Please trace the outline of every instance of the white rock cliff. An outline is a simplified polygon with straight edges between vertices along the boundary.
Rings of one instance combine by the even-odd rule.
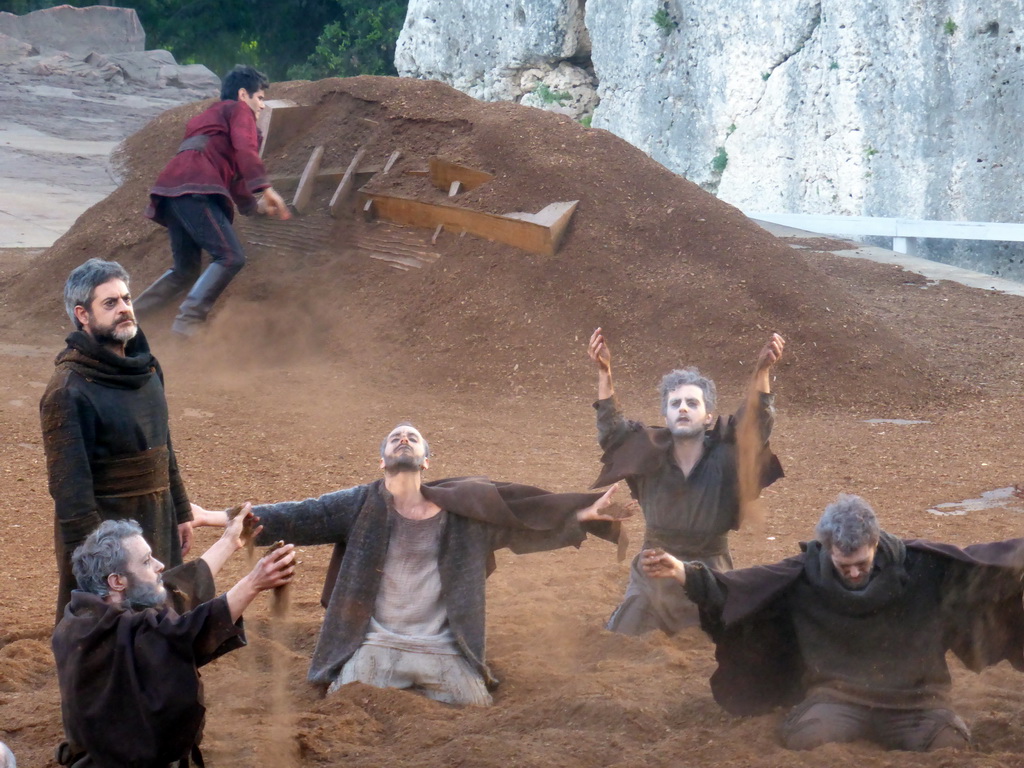
[[[772,212],[827,213],[949,220],[1024,221],[1024,174],[1019,117],[1024,101],[1024,0],[994,0],[981,5],[951,0],[721,0],[700,3],[669,0],[411,0],[395,62],[401,75],[438,79],[485,100],[508,99],[560,110],[618,134],[672,169],[741,208]],[[950,258],[971,267],[971,259],[992,261],[992,248],[955,246]],[[1024,273],[1012,249],[1003,249],[1000,264],[972,264],[1009,275]]]

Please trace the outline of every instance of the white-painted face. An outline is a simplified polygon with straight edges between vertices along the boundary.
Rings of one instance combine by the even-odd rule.
[[[831,553],[831,560],[841,581],[847,588],[855,590],[864,588],[870,580],[875,556],[877,549],[877,545],[866,545],[849,554],[844,554],[833,546]]]
[[[687,384],[678,387],[669,393],[665,407],[665,414],[666,425],[672,433],[674,438],[685,439],[696,437],[703,434],[710,426],[713,417],[706,410],[703,392],[699,386]]]

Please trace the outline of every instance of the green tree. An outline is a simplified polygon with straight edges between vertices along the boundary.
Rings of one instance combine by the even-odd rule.
[[[303,66],[294,68],[290,74],[312,79],[333,76],[351,76],[360,74],[391,75],[397,74],[394,64],[395,49],[398,35],[403,25],[407,9],[407,0],[384,0],[370,4],[364,0],[334,0],[341,11],[341,18],[327,25],[319,37],[314,51]]]
[[[311,78],[336,75],[375,74],[395,74],[393,62],[395,44],[405,18],[408,0],[289,0],[275,4],[240,0],[104,0],[108,5],[134,8],[147,34],[147,47],[168,49],[180,63],[201,63],[221,75],[237,63],[257,66],[276,81],[290,76]],[[59,4],[50,0],[0,0],[0,10],[22,14]],[[66,0],[77,7],[95,4],[95,0]]]

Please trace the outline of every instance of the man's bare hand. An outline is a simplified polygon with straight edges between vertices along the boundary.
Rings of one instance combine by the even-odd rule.
[[[633,512],[627,508],[617,506],[610,510],[612,503],[611,498],[618,488],[617,484],[610,488],[598,499],[591,505],[577,512],[577,520],[581,522],[596,521],[619,521],[632,516]]]
[[[267,187],[263,192],[257,204],[257,212],[262,215],[266,215],[275,217],[281,220],[286,220],[291,218],[291,213],[282,197],[271,187]]]
[[[235,549],[240,549],[248,544],[262,531],[262,526],[257,526],[259,519],[253,514],[251,503],[247,502],[245,504],[227,510],[228,522],[221,537],[230,542]]]
[[[610,349],[602,333],[602,329],[599,326],[593,333],[590,340],[588,348],[588,354],[598,367],[600,371],[611,373],[611,356]]]
[[[785,341],[782,336],[774,332],[772,336],[760,351],[757,360],[757,371],[770,369],[781,359],[785,345]]]
[[[293,544],[286,544],[261,558],[257,563],[249,577],[255,590],[262,591],[286,585],[292,580],[295,570],[295,556]]]
[[[684,563],[662,549],[646,549],[641,552],[641,567],[646,575],[653,578],[673,578],[685,585],[685,574]]]
[[[178,524],[178,532],[181,548],[182,558],[190,551],[193,540],[193,536],[192,521]]]

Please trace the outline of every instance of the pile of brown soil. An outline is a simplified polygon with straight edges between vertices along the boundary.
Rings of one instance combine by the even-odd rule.
[[[401,175],[435,155],[496,173],[494,181],[457,199],[485,211],[536,210],[555,200],[581,200],[561,252],[549,259],[466,236],[440,235],[436,263],[402,273],[369,258],[355,245],[384,227],[323,215],[331,190],[317,190],[314,212],[288,222],[243,222],[242,236],[276,246],[249,245],[250,262],[220,302],[208,334],[182,349],[170,343],[167,314],[146,327],[164,367],[174,443],[191,498],[209,508],[314,496],[376,478],[379,440],[399,419],[412,418],[432,442],[431,478],[482,473],[559,490],[581,490],[597,475],[598,455],[591,407],[595,377],[584,346],[594,325],[604,325],[613,343],[620,400],[630,415],[657,419],[656,379],[671,366],[696,363],[718,377],[723,392],[737,394],[760,344],[776,329],[790,341],[776,379],[778,418],[772,440],[788,475],[765,492],[765,521],[735,533],[731,545],[738,567],[793,555],[826,504],[840,491],[864,494],[892,533],[963,544],[1021,536],[1022,501],[945,515],[928,510],[1021,481],[1020,435],[1024,433],[1024,299],[944,283],[934,284],[899,269],[806,249],[790,250],[723,205],[612,136],[533,109],[477,102],[434,83],[363,78],[273,87],[273,94],[321,107],[304,132],[268,159],[271,172],[297,174],[316,143],[329,147],[325,166],[345,166],[358,146],[368,146],[367,164],[381,164],[396,148],[404,154],[392,174],[371,184],[440,199],[420,178]],[[1022,676],[1005,663],[976,676],[952,660],[953,704],[974,730],[976,753],[894,754],[860,742],[791,754],[774,737],[782,712],[750,719],[727,716],[710,697],[715,648],[700,632],[627,638],[601,629],[622,595],[629,568],[606,542],[588,541],[581,548],[518,556],[502,550],[487,585],[487,657],[502,683],[490,709],[454,709],[406,692],[350,686],[327,698],[304,679],[322,617],[318,602],[331,547],[302,547],[290,618],[275,628],[263,597],[245,613],[250,646],[205,666],[207,764],[221,766],[549,766],[563,768],[702,765],[729,768],[793,766],[1020,768],[1024,763]],[[47,647],[56,592],[50,501],[36,407],[68,323],[58,303],[66,272],[91,255],[117,258],[132,271],[138,291],[170,261],[164,231],[140,218],[149,184],[177,145],[185,118],[203,104],[168,112],[125,143],[126,186],[91,211],[50,252],[30,258],[0,251],[0,652],[0,734],[26,766],[48,766],[61,733],[59,694]],[[248,569],[238,556],[217,579],[224,590]],[[626,522],[636,552],[644,526],[637,518]],[[199,531],[197,553],[216,540],[216,531]],[[920,421],[908,424],[868,422],[868,416]]]
[[[365,77],[275,86],[271,95],[319,107],[301,132],[266,158],[270,173],[298,175],[315,145],[326,146],[323,167],[345,167],[359,147],[367,148],[366,165],[382,164],[395,149],[403,153],[393,172],[368,182],[375,191],[395,191],[429,200],[445,198],[424,179],[402,173],[422,168],[433,155],[495,173],[495,180],[457,198],[459,204],[487,212],[536,211],[553,201],[581,201],[562,248],[555,257],[538,256],[472,236],[441,235],[436,247],[442,257],[431,266],[404,274],[352,253],[351,238],[377,225],[325,216],[330,189],[319,189],[315,210],[300,219],[271,225],[279,241],[313,224],[330,230],[326,245],[285,249],[249,243],[250,262],[219,306],[232,308],[234,320],[220,325],[226,355],[274,357],[281,351],[357,355],[360,346],[383,343],[407,351],[407,373],[436,383],[459,377],[484,390],[514,386],[562,391],[579,385],[575,373],[565,377],[565,359],[579,354],[580,340],[601,324],[612,341],[620,377],[636,377],[647,386],[669,368],[694,363],[727,382],[742,381],[763,341],[774,330],[787,336],[787,398],[810,405],[923,404],[939,387],[962,384],[927,362],[910,333],[869,316],[860,298],[732,209],[606,131],[586,129],[563,116],[507,103],[484,104],[436,82]],[[198,104],[169,111],[125,142],[122,158],[127,180],[115,194],[83,215],[69,233],[15,283],[2,286],[16,306],[48,293],[86,256],[100,255],[121,261],[133,276],[136,293],[169,265],[164,231],[141,217],[147,188],[177,146],[185,120],[206,105]],[[14,316],[12,324],[56,320],[58,309],[39,301],[30,313]]]

